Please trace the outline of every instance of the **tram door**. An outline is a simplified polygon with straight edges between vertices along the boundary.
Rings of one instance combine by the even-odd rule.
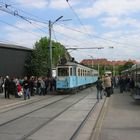
[[[72,79],[72,84],[71,82],[72,86],[76,87],[75,86],[77,82],[76,77],[76,67],[70,67],[70,75]]]

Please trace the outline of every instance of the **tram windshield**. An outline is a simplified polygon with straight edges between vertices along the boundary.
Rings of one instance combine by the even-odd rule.
[[[58,76],[69,76],[69,68],[58,68]]]

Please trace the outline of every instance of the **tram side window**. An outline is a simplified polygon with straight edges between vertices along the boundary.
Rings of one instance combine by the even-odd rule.
[[[69,69],[67,68],[58,68],[58,76],[69,76]]]
[[[83,72],[81,68],[81,72],[80,76],[84,75],[83,74]]]
[[[70,68],[70,76],[72,76],[72,68]]]
[[[90,71],[88,71],[88,76],[90,76]]]
[[[80,69],[78,69],[78,76],[80,76]]]
[[[73,67],[73,76],[76,76],[76,67]]]

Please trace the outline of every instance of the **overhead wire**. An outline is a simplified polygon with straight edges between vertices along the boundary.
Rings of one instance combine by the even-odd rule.
[[[30,12],[25,11],[18,8],[14,6],[13,6],[13,4],[9,4],[9,7],[12,8],[15,10],[15,9],[27,15],[29,15],[35,18],[31,18],[31,17],[26,17],[26,19],[32,20],[32,21],[36,21],[36,22],[44,23],[47,24],[49,22],[49,20],[46,20],[44,21],[44,19],[42,19],[42,18],[30,13]],[[7,5],[6,3],[2,3]],[[35,19],[36,18],[36,19]],[[41,20],[41,21],[40,21]]]
[[[0,39],[0,43],[8,44],[12,44],[11,43],[15,45],[22,46],[24,46],[24,44],[20,44],[17,42],[11,40],[5,39],[1,40]]]
[[[89,36],[93,38],[97,38],[105,41],[111,42],[116,44],[120,44],[127,45],[127,46],[131,44],[129,44],[120,42],[111,40],[109,39],[104,38],[94,35],[88,34],[90,33],[80,31],[76,29],[66,26],[63,26],[63,27],[73,31],[88,35]],[[24,13],[29,14],[27,15],[31,15],[35,17],[40,19],[40,20],[29,17],[21,16],[17,13],[15,15],[20,17],[21,18],[25,20],[31,24],[33,23],[31,21],[37,22],[45,24],[49,24],[48,23],[47,19],[45,22],[44,19],[38,17],[34,15],[19,9],[21,11]],[[85,27],[81,20],[77,14],[74,10],[72,6],[69,4],[68,0],[66,0],[68,3],[71,9],[72,10],[79,21],[81,25],[85,28]],[[10,5],[12,4],[5,4],[8,5],[8,7],[14,7]],[[44,32],[44,30],[37,28],[41,31]],[[44,21],[39,21],[42,20]],[[2,3],[4,4],[6,3]],[[34,22],[33,24],[35,24]],[[57,24],[59,24],[58,22]],[[60,26],[62,26],[61,24]]]
[[[23,30],[22,31],[30,33],[38,37],[41,37],[39,35],[34,33],[34,32],[27,30],[26,30],[15,25],[13,25],[5,21],[1,20],[0,21],[1,22],[15,28],[19,30]]]
[[[78,20],[79,22],[83,27],[86,32],[87,30],[85,26],[82,22],[81,20],[71,5],[70,6],[69,0],[66,0],[66,1],[68,4],[73,13]],[[91,37],[90,34],[87,33],[88,36]]]
[[[88,46],[90,45],[85,42],[86,41],[81,41],[80,39],[80,41],[73,37],[67,35],[63,33],[57,32],[59,31],[54,30],[54,31],[62,36],[67,39],[70,38],[78,43],[83,43],[79,46],[83,45]],[[73,46],[77,46],[77,49],[79,45],[72,45]],[[70,45],[68,45],[68,46],[72,46]],[[67,45],[66,45],[66,46],[67,46]]]
[[[129,46],[132,46],[131,44],[128,44],[128,43],[123,43],[123,42],[115,41],[115,40],[107,39],[102,37],[100,37],[96,35],[91,35],[92,34],[86,33],[89,37],[92,37],[92,38],[97,38],[105,41],[111,42],[116,44],[122,44],[122,45],[128,46],[129,45]],[[71,4],[69,3],[69,0],[66,0],[67,3],[67,2],[71,10],[71,9],[77,19],[81,25],[83,26],[86,32],[86,29],[79,16],[78,16],[78,14],[75,12],[74,8],[71,6]],[[82,33],[81,31],[77,31]],[[137,46],[136,44],[135,46]],[[69,28],[70,29],[70,28]],[[76,30],[75,31],[76,31]],[[133,45],[134,46],[134,45]]]
[[[128,46],[128,44],[127,43],[122,43],[123,42],[113,41],[113,40],[109,40],[109,39],[107,39],[94,35],[91,34],[92,38],[96,38],[101,40],[108,41],[108,42],[117,43],[118,44],[119,43],[119,44],[127,45]],[[83,34],[84,34],[86,35],[90,33],[83,32],[85,32],[72,28],[65,25],[65,26],[63,26],[64,24],[61,24],[59,23],[60,26],[70,30]],[[130,44],[129,45],[130,45]]]
[[[12,10],[7,7],[11,7],[11,5],[10,4],[2,3],[4,5],[0,7],[0,10],[5,12],[9,14],[20,18],[28,22],[34,26],[39,30],[43,32],[45,31],[43,30],[42,29],[37,27],[38,25],[37,24],[30,21],[29,22],[29,18],[27,19],[26,17],[19,15],[17,10],[12,11]],[[34,33],[34,32],[20,28],[17,26],[11,24],[5,21],[0,20],[0,22],[4,23],[15,28],[16,28],[25,32],[31,33],[39,37],[41,37],[39,35]],[[30,20],[37,22],[38,22],[40,21],[30,18]]]

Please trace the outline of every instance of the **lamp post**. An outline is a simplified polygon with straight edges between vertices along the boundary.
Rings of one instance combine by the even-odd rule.
[[[98,71],[100,77],[100,65],[98,61]]]
[[[52,31],[53,25],[63,17],[64,16],[59,16],[61,17],[57,18],[53,23],[50,19],[49,22],[49,76],[52,77],[52,39],[51,41]]]
[[[92,69],[93,67],[93,56],[89,55],[91,57],[92,61]]]
[[[112,64],[113,71],[112,76],[115,76],[115,63],[113,59]],[[114,47],[112,46],[110,46],[109,49],[114,49]],[[113,56],[113,51],[112,54]]]

